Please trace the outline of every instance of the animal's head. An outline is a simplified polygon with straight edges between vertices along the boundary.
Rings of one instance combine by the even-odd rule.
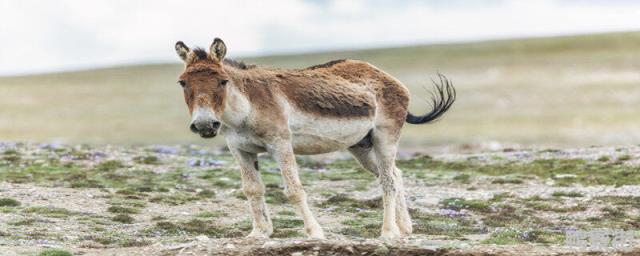
[[[222,66],[224,57],[226,53],[226,46],[221,39],[215,38],[208,51],[200,48],[190,49],[181,41],[177,42],[175,46],[176,53],[185,62],[185,70],[180,76],[178,82],[183,89],[185,100],[192,118],[190,125],[190,130],[204,138],[210,138],[215,137],[221,124],[220,119],[224,110],[227,93],[227,88],[231,83],[229,75],[225,71]]]

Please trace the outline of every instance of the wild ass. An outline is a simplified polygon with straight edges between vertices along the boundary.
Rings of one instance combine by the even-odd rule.
[[[455,90],[446,78],[440,74],[440,84],[434,82],[438,91],[432,95],[433,110],[425,115],[417,116],[407,112],[410,96],[407,88],[395,78],[368,63],[354,60],[337,60],[303,69],[291,70],[251,66],[224,58],[227,50],[223,41],[216,37],[208,52],[200,48],[190,49],[181,41],[176,43],[175,48],[178,55],[185,63],[185,69],[178,79],[184,91],[184,97],[192,117],[190,129],[204,138],[211,138],[220,133],[224,135],[229,149],[240,165],[243,191],[248,200],[253,219],[253,229],[248,236],[267,238],[273,233],[273,227],[265,202],[265,188],[259,172],[257,154],[268,151],[279,165],[284,183],[284,193],[303,218],[305,231],[309,238],[324,238],[323,230],[313,216],[299,178],[295,154],[309,155],[326,153],[346,149],[357,159],[362,166],[377,177],[383,189],[383,219],[381,238],[390,240],[412,233],[412,224],[406,203],[401,171],[394,165],[401,129],[404,123],[423,124],[437,119],[450,108],[455,99]]]

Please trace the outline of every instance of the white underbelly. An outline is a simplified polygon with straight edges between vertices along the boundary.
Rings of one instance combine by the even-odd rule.
[[[365,137],[374,126],[373,117],[367,118],[351,118],[347,119],[339,118],[317,117],[311,114],[295,112],[289,116],[289,124],[292,136],[293,149],[296,154],[319,154],[333,152],[347,148],[355,144]]]

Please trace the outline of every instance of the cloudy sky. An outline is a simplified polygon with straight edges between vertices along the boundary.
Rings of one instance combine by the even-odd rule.
[[[416,44],[485,40],[489,39],[615,31],[640,30],[640,1],[622,0],[428,0],[420,1],[404,0],[335,0],[331,1],[309,0],[305,1],[287,0],[264,1],[260,0],[204,1],[76,0],[39,1],[33,0],[0,0],[0,75],[9,75],[80,69],[125,64],[177,62],[173,47],[175,41],[182,40],[191,46],[195,45],[208,46],[214,37],[222,37],[227,44],[229,56],[242,56],[392,46]]]

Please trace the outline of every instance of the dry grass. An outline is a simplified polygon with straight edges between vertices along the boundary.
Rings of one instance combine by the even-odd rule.
[[[404,146],[420,146],[452,143],[457,144],[496,141],[526,145],[581,146],[596,144],[640,144],[640,120],[637,115],[640,104],[640,32],[583,36],[424,46],[314,54],[249,58],[246,62],[285,67],[300,67],[340,58],[349,58],[366,60],[394,75],[410,87],[414,98],[411,108],[416,114],[427,110],[425,86],[429,86],[429,79],[439,71],[452,79],[459,92],[459,100],[441,122],[434,125],[418,126],[408,125],[403,138]],[[0,78],[0,139],[48,141],[55,139],[73,143],[207,143],[188,131],[187,126],[189,118],[180,90],[175,81],[182,68],[179,64],[132,66],[89,71],[31,76]],[[223,143],[222,139],[216,138],[215,143]]]

